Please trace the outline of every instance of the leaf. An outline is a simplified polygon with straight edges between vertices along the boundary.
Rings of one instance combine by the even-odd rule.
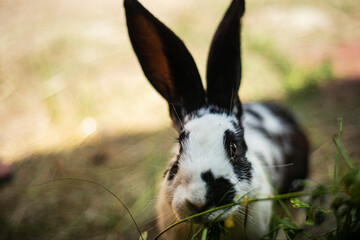
[[[274,228],[266,234],[261,237],[261,240],[268,239],[275,240],[278,232],[280,228],[280,226],[277,226]]]
[[[285,228],[290,229],[299,229],[299,227],[289,219],[283,218],[284,219],[279,219],[279,224],[280,224],[282,228],[287,229]]]
[[[309,207],[311,208],[308,208],[307,213],[305,224],[313,226],[315,221],[315,216],[313,207]]]
[[[300,228],[293,222],[289,219],[279,219],[279,223],[281,227],[281,229],[282,227],[287,238],[288,239],[293,239],[297,236],[296,235],[304,231],[304,229]]]
[[[284,232],[288,240],[289,238],[290,240],[295,239],[296,235],[304,231],[302,230],[304,229],[284,229]]]
[[[317,207],[313,206],[314,210],[318,211],[316,212],[321,212],[327,214],[328,214],[332,213],[332,210],[317,206],[315,206]]]
[[[298,198],[291,198],[290,201],[292,204],[294,208],[309,208],[310,206],[306,203]]]

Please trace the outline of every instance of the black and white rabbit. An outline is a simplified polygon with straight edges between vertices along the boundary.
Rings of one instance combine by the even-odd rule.
[[[257,103],[241,104],[238,95],[241,77],[240,34],[240,21],[245,9],[244,0],[233,0],[217,30],[211,44],[207,66],[207,91],[204,90],[195,62],[182,41],[169,29],[148,11],[137,0],[124,0],[129,35],[132,45],[147,78],[157,91],[167,100],[174,127],[179,132],[178,143],[179,147],[164,176],[157,205],[158,223],[160,230],[179,220],[215,207],[238,201],[246,195],[250,198],[265,197],[274,194],[276,190],[281,193],[290,190],[293,181],[307,176],[308,147],[307,139],[292,116],[276,104],[268,103]],[[258,239],[267,232],[272,209],[272,201],[259,201],[248,204],[246,226],[244,222],[245,208],[239,204],[230,208],[213,212],[197,219],[197,223],[220,222],[233,215],[235,220],[235,226],[227,231],[227,239],[243,239],[246,233],[247,239]],[[186,240],[191,230],[190,224],[185,223],[179,225],[165,233],[163,239]]]

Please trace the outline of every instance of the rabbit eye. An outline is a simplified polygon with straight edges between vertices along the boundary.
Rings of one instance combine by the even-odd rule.
[[[237,153],[237,145],[235,143],[231,143],[230,146],[230,152],[231,160],[232,160],[236,157]]]

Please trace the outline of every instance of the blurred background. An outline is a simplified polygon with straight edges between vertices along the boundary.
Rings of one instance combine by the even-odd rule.
[[[119,197],[130,210],[142,231],[152,231],[155,222],[154,207],[158,186],[170,155],[171,148],[175,142],[176,134],[171,128],[166,102],[154,91],[143,75],[129,41],[125,24],[123,4],[122,0],[56,0],[50,1],[0,0],[0,162],[13,165],[14,175],[11,182],[0,185],[0,239],[138,239],[137,230],[123,206],[108,192],[93,183],[72,179],[52,181],[61,178],[74,178],[93,181],[106,187]],[[244,70],[240,95],[241,101],[275,100],[292,109],[303,123],[312,143],[310,177],[313,181],[325,183],[330,180],[334,163],[335,149],[332,138],[338,129],[337,118],[342,117],[344,124],[343,143],[350,156],[358,160],[360,155],[360,2],[356,0],[252,0],[247,2],[247,9],[243,22],[242,41]],[[155,0],[142,0],[143,5],[181,37],[192,54],[204,79],[207,54],[212,36],[230,1],[208,0],[182,0],[175,1]]]

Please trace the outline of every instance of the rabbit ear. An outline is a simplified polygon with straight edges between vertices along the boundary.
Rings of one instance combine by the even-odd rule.
[[[233,0],[216,31],[210,49],[207,66],[207,95],[208,103],[216,105],[222,108],[227,109],[236,114],[242,114],[241,105],[238,94],[241,79],[240,32],[240,20],[245,10],[245,5],[244,0]]]
[[[194,61],[184,44],[173,32],[157,19],[136,0],[125,0],[124,3],[129,34],[132,45],[142,67],[144,73],[150,82],[159,93],[168,101],[170,114],[176,127],[180,127],[183,119],[186,114],[198,109],[205,105],[205,93],[198,70]]]

